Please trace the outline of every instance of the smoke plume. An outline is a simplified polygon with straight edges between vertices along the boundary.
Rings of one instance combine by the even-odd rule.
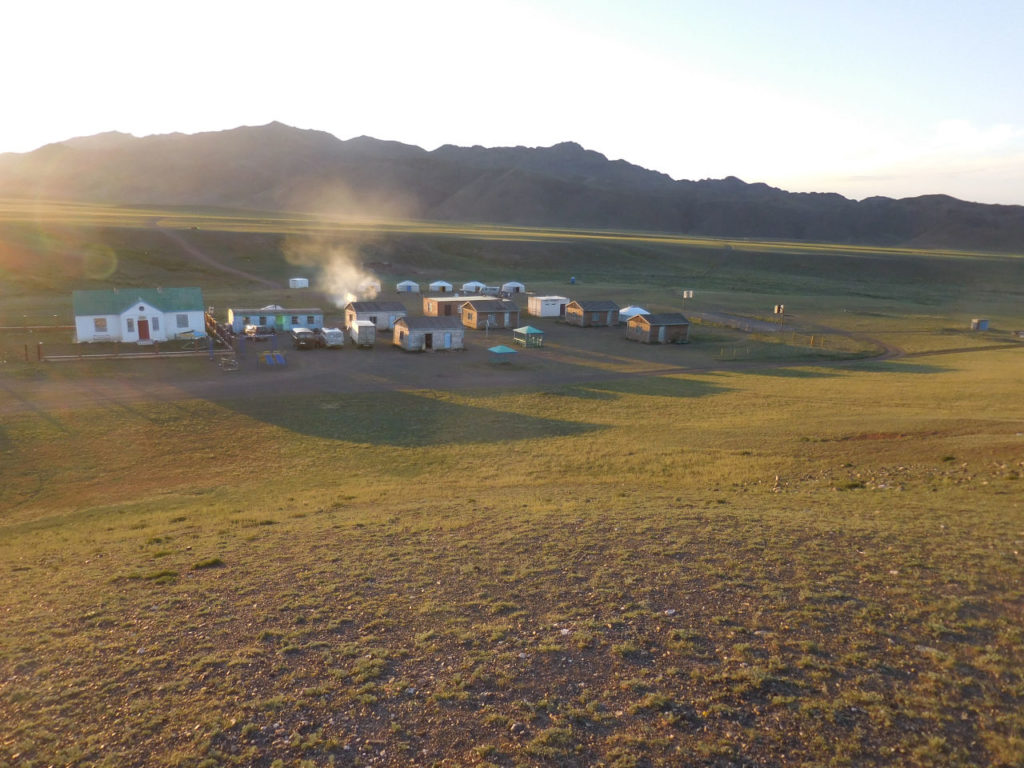
[[[319,273],[315,287],[329,296],[337,308],[342,308],[351,301],[376,299],[382,285],[376,275],[362,266],[358,248],[350,244],[328,243],[312,238],[297,239],[292,237],[284,243],[284,254],[289,263],[297,266],[318,267]]]

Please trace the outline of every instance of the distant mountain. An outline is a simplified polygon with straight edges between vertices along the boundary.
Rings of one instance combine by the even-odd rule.
[[[418,147],[365,137],[342,141],[327,133],[275,124],[191,135],[177,133],[137,138],[121,133],[107,133],[51,144],[26,154],[0,154],[0,197],[33,197],[105,203],[227,207],[525,225],[640,230],[731,237],[753,237],[886,245],[1024,251],[1024,207],[975,204],[940,195],[901,199],[877,197],[858,202],[835,194],[791,193],[759,183],[748,184],[734,177],[697,181],[678,180],[624,161],[614,161],[571,142],[544,148],[509,147],[497,148],[443,146],[429,152]]]

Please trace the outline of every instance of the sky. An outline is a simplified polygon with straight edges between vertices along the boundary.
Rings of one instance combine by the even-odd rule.
[[[943,193],[975,202],[1024,204],[1024,6],[1020,0],[620,0],[363,0],[295,0],[268,2],[261,0],[34,0],[5,6],[0,33],[1,105],[0,152],[27,152],[52,142],[114,130],[137,135],[214,131],[278,121],[347,139],[362,135],[420,146],[546,146],[566,141],[682,179],[737,177],[794,191],[835,192],[854,199]]]

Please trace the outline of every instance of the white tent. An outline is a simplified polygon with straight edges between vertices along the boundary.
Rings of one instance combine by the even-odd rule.
[[[646,315],[651,313],[649,311],[641,307],[631,305],[619,310],[619,322],[624,324],[628,322],[628,320],[637,315]]]
[[[409,292],[418,293],[420,292],[420,288],[419,284],[413,281],[408,280],[397,283],[396,288],[397,292]]]
[[[501,287],[501,292],[509,294],[524,293],[526,289],[524,283],[514,281],[503,283]]]
[[[447,281],[437,280],[429,284],[429,291],[435,293],[450,293],[453,289],[453,285]]]
[[[462,285],[462,291],[469,293],[480,293],[483,289],[487,287],[484,283],[477,281],[470,281]]]

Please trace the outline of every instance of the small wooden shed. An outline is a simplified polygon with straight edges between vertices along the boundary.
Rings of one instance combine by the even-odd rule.
[[[498,298],[478,298],[468,300],[463,304],[461,316],[463,324],[468,328],[480,330],[487,329],[508,329],[515,328],[520,320],[518,306],[510,300]]]
[[[544,331],[528,325],[513,329],[513,342],[528,348],[533,347],[543,347]]]
[[[686,317],[679,313],[666,313],[662,314],[636,314],[627,322],[626,338],[630,340],[653,344],[664,344],[671,343],[682,344],[688,342],[689,322]]]
[[[465,329],[458,318],[448,317],[405,317],[396,321],[393,333],[393,344],[407,351],[464,350]]]
[[[618,325],[619,307],[615,302],[608,300],[594,300],[590,301],[572,301],[566,306],[565,315],[565,322],[582,327],[613,326]]]
[[[466,303],[469,299],[465,297],[439,296],[424,296],[422,302],[423,315],[437,317],[447,317],[451,316],[458,317],[460,314],[462,305]]]

